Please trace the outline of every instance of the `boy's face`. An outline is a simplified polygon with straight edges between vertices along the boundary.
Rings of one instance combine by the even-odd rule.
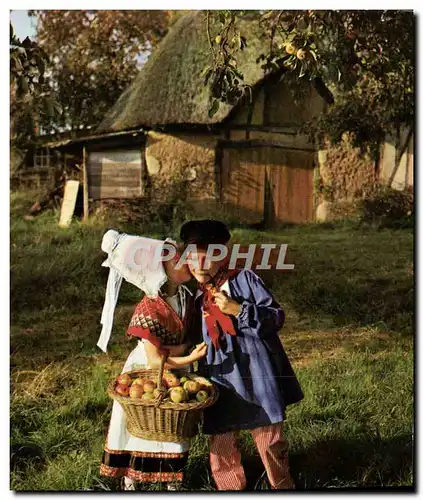
[[[188,266],[191,273],[194,278],[201,284],[205,284],[211,281],[215,276],[219,270],[220,266],[222,265],[222,261],[209,261],[206,259],[207,253],[207,249],[196,248],[198,249],[191,252],[188,256]]]
[[[171,281],[177,284],[182,284],[187,282],[191,280],[192,276],[188,267],[188,265],[184,265],[177,269],[175,269],[175,263],[171,260],[165,267],[166,273]]]

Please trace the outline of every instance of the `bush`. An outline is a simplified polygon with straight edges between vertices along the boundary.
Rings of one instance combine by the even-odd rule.
[[[413,193],[411,189],[400,191],[386,187],[380,187],[373,195],[363,200],[361,204],[360,214],[360,223],[369,224],[375,226],[380,229],[387,228],[391,228],[396,229],[413,227],[414,223],[414,206]]]

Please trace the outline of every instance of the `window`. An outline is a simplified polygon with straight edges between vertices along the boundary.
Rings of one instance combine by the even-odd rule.
[[[111,150],[92,152],[88,153],[87,169],[88,173],[89,189],[89,197],[95,199],[120,198],[133,198],[140,197],[143,191],[141,153],[141,148],[134,149]]]

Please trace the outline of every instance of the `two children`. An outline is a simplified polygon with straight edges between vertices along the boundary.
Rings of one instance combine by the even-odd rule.
[[[196,245],[187,265],[176,271],[174,261],[165,262],[160,270],[165,277],[158,280],[153,276],[157,283],[167,283],[154,299],[145,298],[137,307],[127,333],[142,339],[128,359],[123,371],[128,371],[139,365],[154,367],[158,362],[160,348],[170,349],[169,367],[181,367],[198,360],[200,374],[212,380],[219,387],[219,400],[204,411],[204,432],[210,436],[210,463],[213,477],[218,490],[245,490],[246,480],[237,443],[238,432],[245,429],[251,432],[273,489],[294,489],[288,466],[288,446],[283,429],[286,407],[301,400],[303,396],[300,386],[277,334],[284,322],[284,313],[258,275],[249,270],[229,270],[226,262],[206,262],[207,248],[213,244],[228,245],[230,234],[223,222],[213,220],[189,221],[181,227],[180,238],[185,245]],[[101,474],[126,477],[128,488],[131,480],[151,482],[182,481],[182,470],[187,458],[189,443],[158,443],[134,438],[126,430],[123,411],[115,401],[101,470]],[[181,284],[193,277],[198,282],[198,288],[195,298],[190,299],[188,289]],[[201,345],[187,356],[188,343],[197,344]]]

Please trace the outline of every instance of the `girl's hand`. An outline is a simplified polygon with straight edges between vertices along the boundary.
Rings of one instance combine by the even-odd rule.
[[[195,347],[195,349],[191,352],[189,356],[191,364],[201,359],[206,356],[207,352],[207,346],[205,342],[203,342]]]
[[[162,349],[168,350],[170,356],[183,356],[188,350],[189,346],[188,342],[180,345],[166,345],[162,346]]]
[[[230,315],[237,316],[241,309],[241,305],[237,302],[229,297],[226,292],[222,291],[214,293],[214,302],[224,314]]]

